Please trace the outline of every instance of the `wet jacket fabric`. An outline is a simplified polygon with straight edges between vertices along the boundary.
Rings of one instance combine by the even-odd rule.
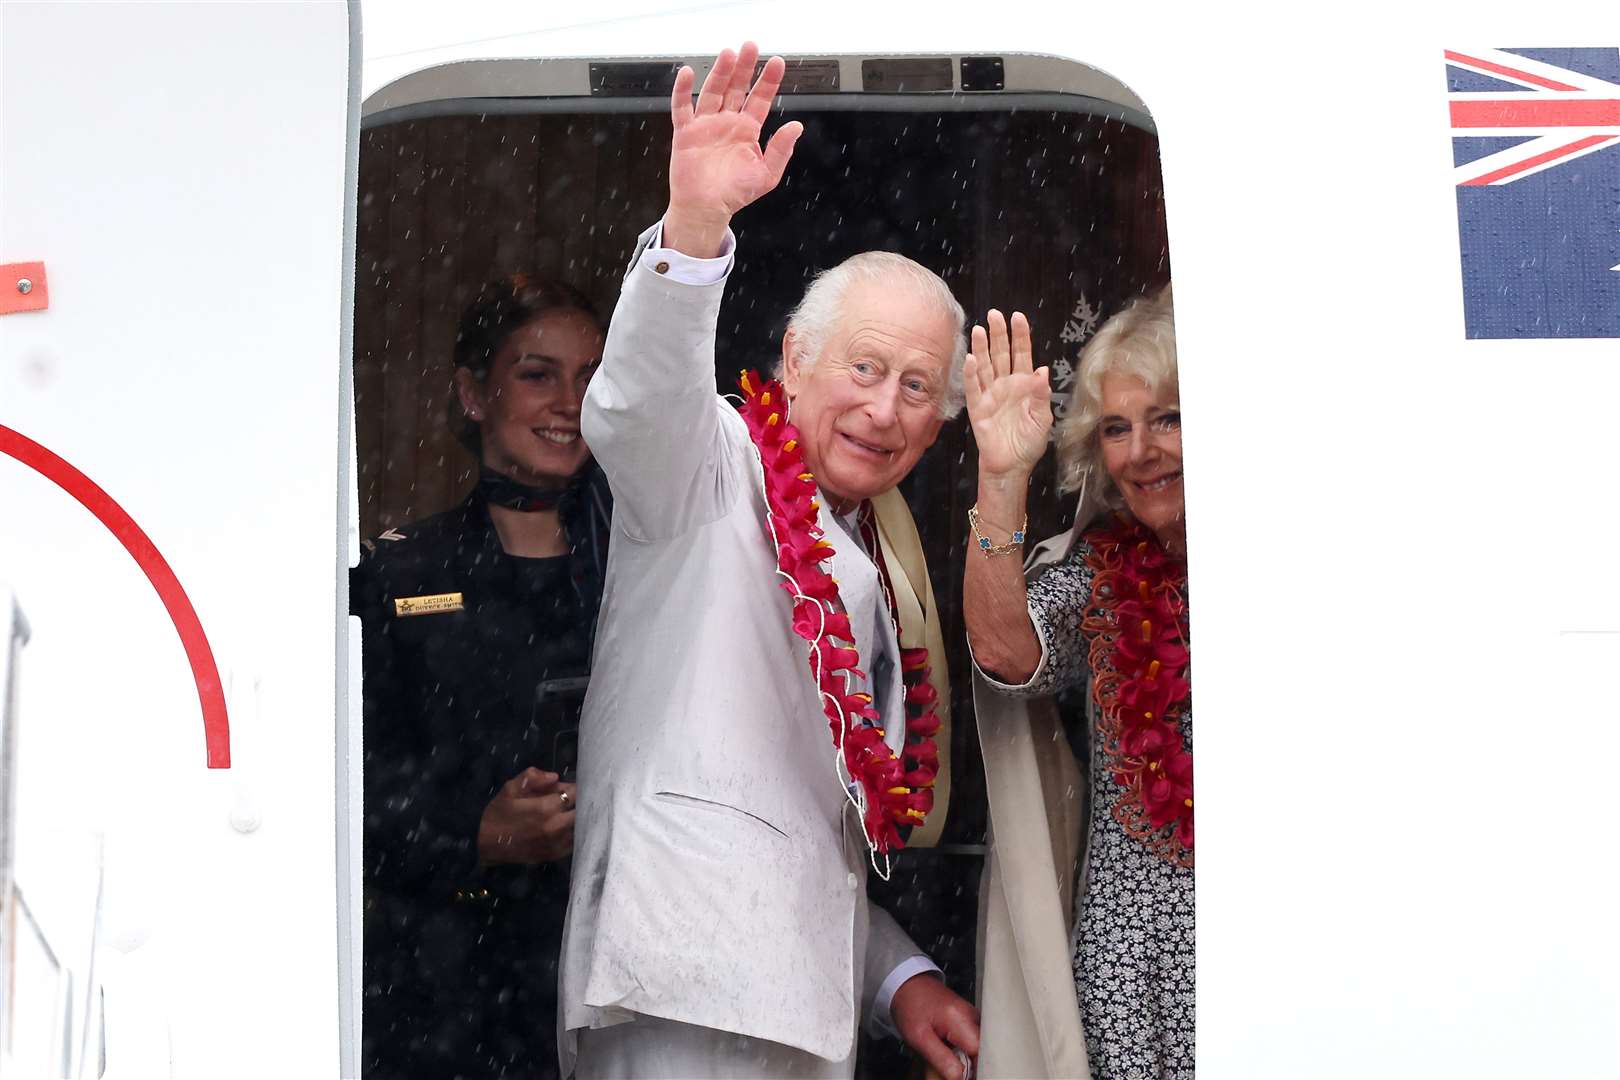
[[[669,261],[648,247],[656,230],[647,231],[631,264],[599,368],[584,399],[581,428],[614,486],[615,536],[599,632],[598,671],[588,696],[581,736],[580,812],[562,985],[566,1029],[604,1028],[644,1015],[781,1043],[835,1062],[850,1056],[860,1015],[874,1012],[885,981],[920,952],[886,913],[866,901],[867,846],[835,765],[835,751],[802,640],[791,629],[791,604],[778,583],[758,455],[736,410],[714,393],[714,338],[724,281],[695,286],[664,277]],[[820,524],[836,551],[822,567],[836,578],[870,684],[892,740],[904,739],[904,708],[893,624],[883,612],[877,567],[823,505]]]
[[[561,506],[573,552],[542,560],[504,554],[484,502],[476,490],[459,507],[369,540],[351,577],[351,609],[363,623],[364,727],[364,995],[362,1065],[366,1077],[549,1077],[557,1075],[555,1024],[557,959],[568,890],[568,860],[535,866],[479,865],[475,838],[484,808],[504,783],[530,765],[557,772],[573,765],[582,677],[587,676],[605,561],[610,507],[605,481],[593,466]]]

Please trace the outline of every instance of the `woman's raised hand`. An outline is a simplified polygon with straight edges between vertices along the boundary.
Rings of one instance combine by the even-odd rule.
[[[988,327],[974,326],[971,336],[972,350],[966,361],[964,376],[967,408],[979,454],[980,476],[1025,481],[1045,452],[1052,423],[1051,394],[1047,367],[1034,368],[1029,322],[1022,313],[1013,313],[1010,330],[1000,311],[990,310],[987,316]]]
[[[780,181],[803,126],[797,121],[782,125],[762,150],[759,136],[786,69],[781,57],[771,57],[756,82],[753,77],[758,57],[758,46],[748,41],[738,53],[723,50],[708,73],[695,105],[691,98],[695,76],[691,67],[682,67],[676,78],[671,99],[673,134],[670,164],[670,201],[664,228],[664,245],[697,257],[716,256],[731,216],[775,188]]]

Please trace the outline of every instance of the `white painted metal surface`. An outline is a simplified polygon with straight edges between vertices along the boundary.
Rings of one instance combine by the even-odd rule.
[[[1620,45],[1620,20],[1607,3],[1473,4],[1464,17],[1388,2],[1327,11],[1306,31],[1296,9],[1264,4],[1142,7],[943,3],[915,8],[838,2],[716,4],[366,5],[365,93],[434,63],[482,57],[705,57],[747,35],[787,53],[1048,53],[1103,68],[1142,97],[1161,133],[1181,347],[1199,659],[1199,1065],[1204,1078],[1610,1076],[1620,1067],[1620,946],[1610,845],[1620,613],[1613,403],[1620,399],[1620,356],[1611,340],[1465,342],[1442,50],[1463,45]],[[340,725],[339,669],[352,655],[337,614],[348,434],[342,427],[348,28],[343,4],[0,5],[0,260],[47,259],[51,311],[0,319],[0,422],[37,438],[90,474],[142,522],[191,593],[231,688],[235,768],[205,773],[196,692],[164,611],[123,550],[59,489],[0,457],[0,562],[34,623],[24,685],[18,865],[48,931],[85,943],[86,837],[108,837],[108,918],[145,942],[112,966],[165,1005],[175,1075],[336,1075],[357,944],[337,839],[355,830],[338,801],[358,738]],[[257,830],[231,828],[244,803],[256,808]]]
[[[0,457],[0,562],[34,624],[22,688],[18,872],[42,925],[84,987],[95,884],[94,836],[105,836],[108,874],[102,941],[143,942],[120,963],[120,991],[172,1024],[175,1075],[331,1076],[338,1062],[334,764],[340,440],[349,66],[348,11],[343,3],[224,4],[6,4],[1,11],[0,251],[48,261],[51,309],[0,319],[0,422],[47,446],[91,477],[139,522],[182,580],[209,636],[232,704],[233,769],[205,771],[198,694],[177,636],[153,589],[109,532],[62,491],[9,457]],[[169,1068],[124,1039],[123,1076],[166,1075]],[[246,835],[231,828],[230,813],[244,792],[261,808],[263,827]]]

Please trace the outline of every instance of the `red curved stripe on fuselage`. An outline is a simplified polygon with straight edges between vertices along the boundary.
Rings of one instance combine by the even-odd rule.
[[[229,726],[225,698],[213,654],[198,616],[175,574],[145,532],[107,493],[76,468],[44,446],[0,424],[0,450],[48,478],[86,507],[125,547],[156,590],[176,628],[192,670],[202,708],[208,768],[230,768]]]

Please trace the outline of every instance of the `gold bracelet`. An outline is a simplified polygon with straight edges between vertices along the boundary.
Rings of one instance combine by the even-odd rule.
[[[976,504],[967,511],[971,529],[980,550],[987,557],[1007,555],[1016,552],[1024,542],[1027,525],[1027,513],[1022,525],[1012,533],[1010,542],[999,545],[992,544],[991,540],[981,533],[979,513]]]

